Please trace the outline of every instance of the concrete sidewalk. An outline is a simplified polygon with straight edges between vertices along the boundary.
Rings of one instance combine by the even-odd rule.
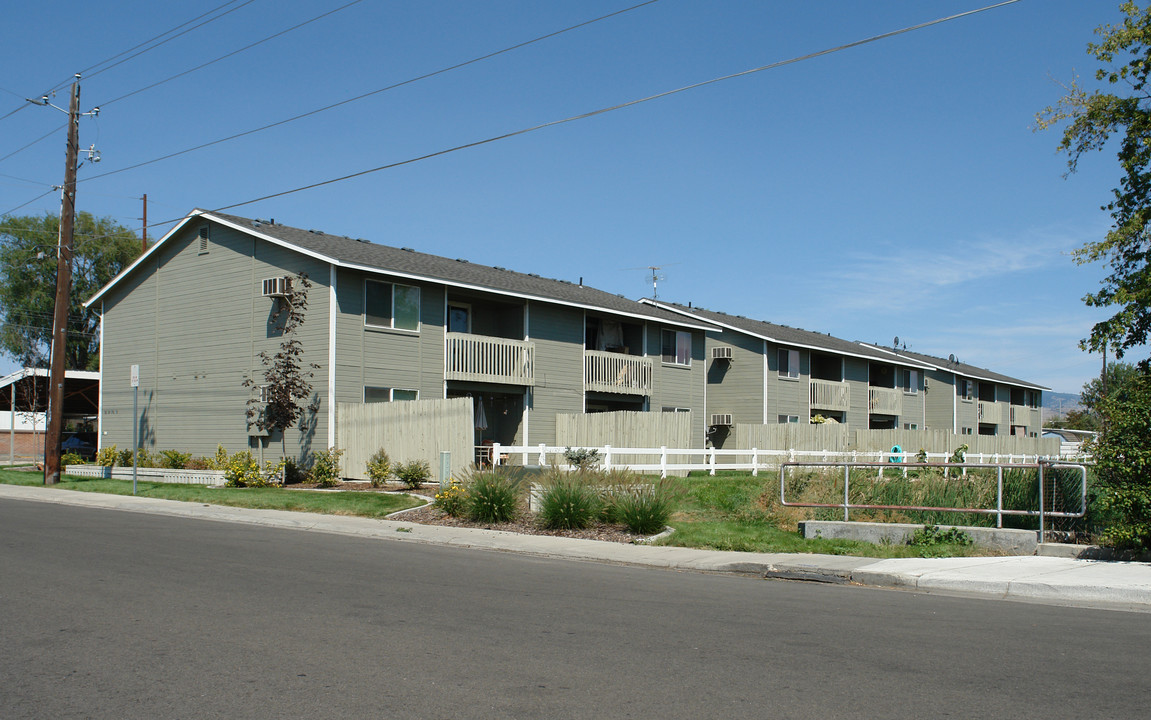
[[[879,560],[848,556],[730,552],[671,547],[658,547],[406,523],[402,519],[384,520],[272,510],[255,510],[146,498],[0,484],[0,499],[17,499],[291,529],[306,530],[363,537],[520,553],[545,557],[702,572],[731,573],[763,577],[906,589],[945,594],[961,594],[1078,606],[1151,612],[1151,563],[1116,562],[1033,556]]]

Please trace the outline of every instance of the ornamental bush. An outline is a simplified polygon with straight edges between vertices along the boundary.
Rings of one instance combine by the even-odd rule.
[[[1107,522],[1102,541],[1118,549],[1136,552],[1151,551],[1151,378],[1143,376],[1132,382],[1133,386],[1125,397],[1103,402],[1104,432],[1088,447],[1096,462],[1096,471],[1102,493],[1100,504]]]
[[[115,444],[101,448],[96,455],[96,464],[105,467],[112,467],[116,465],[116,461],[120,455]]]
[[[642,535],[653,535],[663,530],[674,509],[680,490],[669,477],[647,483],[637,484],[614,495],[612,515],[616,521],[626,526],[630,532]]]
[[[379,487],[384,484],[393,471],[392,463],[389,456],[385,450],[381,448],[367,461],[367,473],[372,487]]]
[[[275,464],[267,461],[262,469],[250,451],[241,451],[229,457],[225,470],[225,487],[267,487],[277,485],[284,465],[283,461]]]
[[[333,448],[315,452],[315,460],[310,472],[310,477],[320,488],[327,488],[334,487],[340,482],[341,474],[340,458],[344,452],[343,449]]]
[[[433,505],[451,517],[458,518],[462,517],[466,514],[469,504],[468,492],[459,484],[453,480],[448,487],[435,494]]]
[[[544,481],[540,501],[538,520],[541,525],[548,529],[582,529],[588,527],[596,519],[601,505],[599,491],[589,479],[603,480],[601,474],[567,473],[553,470]]]
[[[409,462],[397,465],[394,470],[395,476],[410,489],[417,489],[430,478],[431,472],[429,464],[425,461],[419,460],[413,460]]]
[[[159,453],[159,467],[170,469],[184,469],[191,458],[191,454],[172,449],[170,450],[164,450]]]
[[[516,515],[518,502],[523,476],[517,471],[501,467],[473,472],[467,481],[468,505],[468,517],[474,521],[491,523],[511,521]]]

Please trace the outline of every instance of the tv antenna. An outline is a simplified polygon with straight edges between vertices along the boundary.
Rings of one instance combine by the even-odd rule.
[[[650,280],[652,284],[652,300],[658,300],[658,281],[665,280],[667,276],[658,272],[666,267],[680,264],[678,263],[669,263],[662,266],[648,266],[629,268],[624,270],[645,270],[650,272]]]

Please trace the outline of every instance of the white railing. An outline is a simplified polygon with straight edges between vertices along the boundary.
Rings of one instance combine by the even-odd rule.
[[[183,484],[195,484],[221,486],[225,484],[224,470],[195,470],[156,468],[136,468],[136,476],[141,480],[155,482]],[[133,468],[121,466],[111,467],[86,464],[84,465],[67,465],[63,474],[81,477],[129,480],[133,478]]]
[[[523,385],[534,385],[534,346],[532,342],[461,333],[446,333],[445,360],[445,379],[478,382],[490,382]]]
[[[810,382],[810,398],[812,407],[816,408],[846,411],[850,409],[850,386],[845,382],[836,382],[813,379]]]
[[[743,449],[684,449],[662,446],[658,448],[619,448],[606,446],[583,448],[598,451],[601,468],[606,470],[623,469],[641,473],[657,472],[665,478],[670,471],[707,471],[714,476],[716,471],[741,470],[757,475],[759,470],[778,469],[782,463],[802,461],[833,462],[890,462],[897,470],[901,463],[913,463],[925,456],[911,452],[863,451],[838,452],[822,451]],[[512,456],[521,456],[523,465],[554,466],[569,470],[573,467],[565,461],[564,453],[572,447],[560,446],[507,446],[497,443],[490,446],[490,457],[496,465],[506,464]],[[1058,459],[1047,455],[1015,454],[966,453],[963,460],[969,464],[1030,463]],[[951,453],[924,453],[928,462],[948,462],[955,456]],[[636,456],[648,456],[645,462],[628,462]]]
[[[650,395],[652,388],[653,362],[651,358],[600,351],[584,350],[584,387],[585,391],[643,395]]]
[[[869,412],[879,414],[898,415],[902,414],[902,391],[897,389],[878,387],[871,386],[869,390]]]
[[[978,421],[983,423],[998,424],[1002,423],[1002,414],[999,405],[995,402],[978,401]]]

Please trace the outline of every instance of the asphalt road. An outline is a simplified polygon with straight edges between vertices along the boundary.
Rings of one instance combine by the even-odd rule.
[[[659,718],[1146,717],[1151,706],[1151,621],[1142,614],[622,567],[103,510],[2,500],[0,512],[0,718],[567,718],[612,717]]]

